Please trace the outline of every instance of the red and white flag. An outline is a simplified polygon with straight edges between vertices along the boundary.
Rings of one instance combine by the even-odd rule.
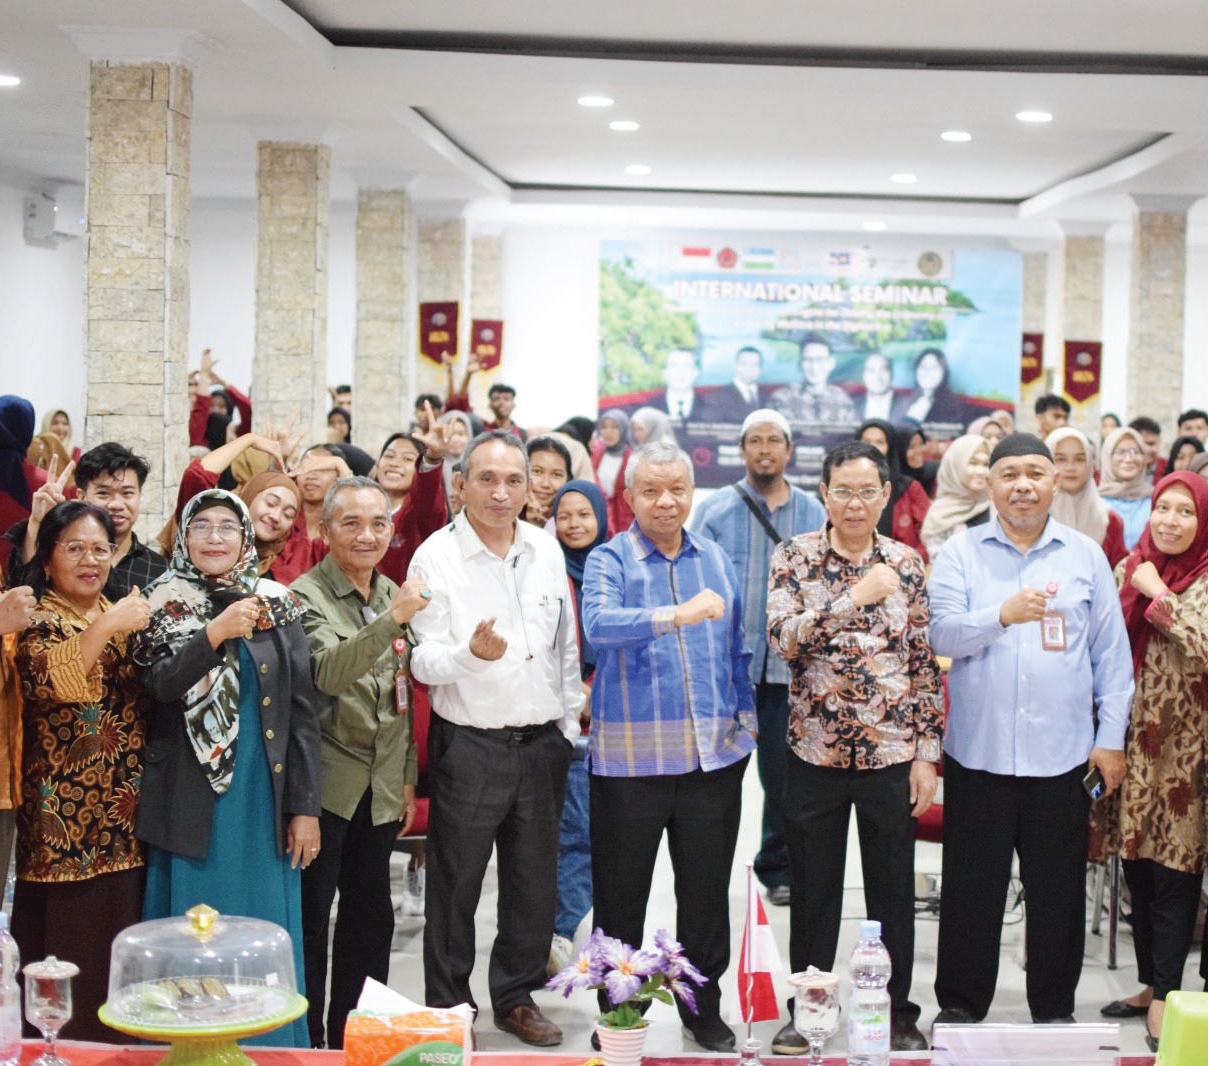
[[[737,978],[741,1020],[747,1023],[777,1019],[781,1013],[776,994],[773,974],[782,968],[774,937],[761,898],[753,886],[753,875],[748,865],[747,906]]]

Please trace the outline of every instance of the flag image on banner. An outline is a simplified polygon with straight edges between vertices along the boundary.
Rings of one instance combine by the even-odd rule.
[[[747,907],[737,976],[741,1021],[748,1023],[777,1019],[780,1015],[773,974],[780,971],[782,967],[772,930],[758,892],[753,889],[753,874],[748,866],[747,891]]]

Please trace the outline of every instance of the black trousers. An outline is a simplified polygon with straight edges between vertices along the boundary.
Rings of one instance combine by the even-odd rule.
[[[630,945],[639,948],[644,940],[646,910],[659,846],[665,831],[673,870],[677,910],[676,935],[686,954],[709,981],[695,992],[700,1019],[716,1019],[720,1012],[720,978],[728,967],[730,934],[728,889],[741,813],[741,783],[749,757],[716,771],[640,777],[592,776],[590,815],[595,926]],[[684,1024],[697,1024],[696,1018],[676,1000]]]
[[[1153,986],[1155,999],[1164,1000],[1168,992],[1180,989],[1184,966],[1191,946],[1199,902],[1202,873],[1193,874],[1172,869],[1151,860],[1124,860],[1121,865],[1131,896],[1133,938],[1139,978],[1142,984]]]
[[[867,917],[881,922],[882,938],[893,964],[888,991],[894,1018],[915,1022],[921,1009],[909,1000],[914,954],[914,820],[911,816],[909,762],[874,771],[813,766],[788,752],[783,804],[791,872],[790,963],[794,973],[813,965],[828,972],[834,969],[843,904],[843,883],[850,812],[854,806],[860,845]]]
[[[498,1014],[532,1002],[531,991],[543,985],[555,918],[559,826],[572,747],[553,722],[516,744],[447,722],[433,713],[429,734],[430,842],[426,862],[424,968],[427,1004],[445,1008],[465,1002],[475,1006],[469,984],[475,958],[475,915],[492,849],[497,849],[498,892],[497,933],[490,958],[489,985],[492,1006]]]
[[[320,817],[321,848],[318,856],[301,875],[304,966],[308,1004],[307,1023],[313,1047],[342,1048],[346,1016],[355,1006],[367,976],[386,984],[395,919],[390,893],[390,857],[399,826],[395,820],[378,826],[372,825],[372,792],[366,789],[350,821],[322,809]],[[339,901],[331,953],[331,991],[324,1028],[324,1016],[330,913],[338,889]]]
[[[1017,777],[967,769],[949,755],[945,759],[944,838],[936,990],[940,1008],[962,1008],[983,1019],[993,1000],[997,979],[1002,924],[1014,852],[1018,852],[1026,902],[1027,1000],[1032,1016],[1041,1020],[1072,1016],[1082,964],[1085,935],[1085,872],[1089,800],[1081,784],[1084,765],[1054,777]]]
[[[756,751],[758,772],[764,793],[761,845],[753,863],[753,871],[767,889],[789,884],[790,878],[788,853],[782,809],[784,773],[789,750],[786,742],[789,715],[788,684],[762,683],[756,686],[755,701],[759,732]]]

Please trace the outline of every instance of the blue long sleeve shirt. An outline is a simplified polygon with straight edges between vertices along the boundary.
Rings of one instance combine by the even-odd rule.
[[[1093,746],[1122,751],[1134,687],[1130,647],[1115,584],[1104,553],[1091,539],[1049,517],[1040,538],[1023,554],[1010,540],[998,520],[961,532],[945,543],[933,565],[929,583],[932,647],[937,654],[952,657],[949,679],[950,707],[943,748],[966,768],[1013,776],[1058,776],[1085,762]],[[1048,605],[1064,615],[1065,650],[1044,650],[1040,621],[1002,627],[998,615],[1004,602],[1025,587],[1053,592]]]
[[[592,721],[589,752],[592,773],[604,776],[651,776],[715,770],[739,761],[754,749],[756,731],[753,695],[749,677],[750,654],[743,640],[741,596],[733,566],[719,545],[684,529],[682,547],[674,559],[668,559],[639,529],[636,523],[590,553],[584,572],[582,612],[584,629],[598,656],[592,688]],[[674,625],[675,608],[708,587],[725,602],[725,616],[687,627]]]
[[[789,666],[780,655],[768,650],[766,609],[771,558],[776,545],[732,485],[715,492],[701,503],[689,527],[719,544],[735,566],[742,596],[744,637],[751,652],[751,683],[789,684]],[[763,498],[744,477],[739,483],[779,534],[782,544],[798,534],[823,529],[827,514],[816,498],[791,485],[789,500],[772,513]]]

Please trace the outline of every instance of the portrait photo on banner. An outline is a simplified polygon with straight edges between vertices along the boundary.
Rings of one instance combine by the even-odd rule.
[[[956,249],[917,243],[871,245],[819,240],[797,243],[731,233],[665,241],[602,241],[600,245],[599,409],[625,411],[634,447],[653,436],[673,437],[692,456],[699,486],[731,484],[744,468],[737,439],[745,415],[761,407],[780,411],[793,427],[794,449],[787,476],[804,487],[816,485],[825,452],[869,417],[919,425],[934,442],[955,438],[974,419],[1003,407],[1013,412],[1019,397],[1022,278],[1021,254],[1007,249]]]

